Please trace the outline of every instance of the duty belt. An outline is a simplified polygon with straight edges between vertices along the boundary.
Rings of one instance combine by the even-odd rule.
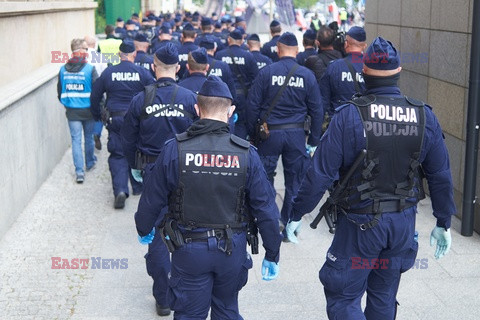
[[[268,129],[271,130],[276,130],[289,129],[300,128],[304,128],[304,124],[303,122],[301,123],[294,123],[286,124],[274,125],[268,124]]]
[[[154,156],[142,154],[142,158],[144,159],[144,162],[149,164],[157,162],[156,161],[158,156]]]
[[[378,212],[382,213],[391,212],[397,212],[402,211],[411,207],[415,206],[417,204],[414,202],[410,202],[406,201],[404,205],[400,207],[400,200],[393,200],[389,201],[383,201],[379,203],[377,210],[374,210],[374,203],[362,208],[352,209],[352,208],[347,210],[348,213],[357,214],[374,214]]]
[[[188,232],[182,233],[184,240],[185,243],[196,242],[207,242],[209,238],[213,237],[217,238],[217,240],[225,239],[226,238],[226,234],[225,230],[219,229],[213,229],[208,231],[200,232]],[[238,233],[242,232],[245,230],[241,229],[232,229]]]

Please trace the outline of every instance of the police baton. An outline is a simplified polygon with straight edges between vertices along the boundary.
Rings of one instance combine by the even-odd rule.
[[[353,174],[360,165],[365,157],[367,152],[364,148],[358,155],[352,166],[330,195],[320,209],[317,215],[310,225],[311,229],[316,229],[318,224],[325,215],[326,217],[327,223],[329,226],[331,234],[334,229],[334,223],[329,215],[330,208],[335,205],[337,201],[339,196],[343,193],[346,187],[349,180]]]

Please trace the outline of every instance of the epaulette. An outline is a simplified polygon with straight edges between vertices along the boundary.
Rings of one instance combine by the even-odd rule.
[[[190,139],[192,137],[188,136],[188,133],[186,132],[182,132],[184,133],[176,134],[175,136],[177,141],[185,141]]]
[[[250,147],[250,143],[247,141],[239,137],[232,134],[231,136],[230,134],[230,138],[232,142],[241,147],[248,149]]]
[[[350,103],[346,103],[346,104],[341,105],[336,108],[335,109],[335,113],[337,113],[341,111],[341,110],[349,105],[350,105]]]
[[[425,106],[425,103],[422,101],[412,98],[405,96],[406,101],[410,104],[414,106],[422,107]]]
[[[377,100],[375,95],[367,95],[365,96],[356,97],[349,101],[349,103],[351,103],[359,107],[363,107],[368,106]]]

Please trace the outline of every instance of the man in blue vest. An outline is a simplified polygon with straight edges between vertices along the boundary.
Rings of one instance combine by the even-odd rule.
[[[269,179],[273,186],[275,171],[279,158],[281,154],[284,169],[285,185],[285,192],[284,201],[281,211],[281,220],[285,225],[291,217],[291,204],[292,198],[297,192],[306,171],[309,160],[305,144],[308,133],[308,144],[315,147],[319,142],[323,117],[323,109],[318,103],[320,96],[318,85],[311,71],[295,63],[298,50],[298,44],[295,36],[289,32],[285,32],[279,39],[277,43],[280,60],[261,69],[250,90],[246,111],[247,117],[247,128],[250,137],[255,138],[259,154]],[[265,122],[265,130],[269,132],[269,136],[264,139],[258,136],[258,125]],[[308,115],[311,119],[311,130],[304,125]]]
[[[175,84],[175,75],[178,70],[178,50],[172,43],[168,43],[155,53],[154,62],[157,80],[154,85],[146,87],[144,91],[134,97],[126,114],[122,132],[123,149],[127,160],[131,167],[133,176],[139,181],[148,181],[156,160],[163,148],[165,141],[186,130],[197,117],[194,107],[196,100],[196,95],[191,91]],[[164,316],[171,313],[166,299],[166,294],[168,286],[168,274],[170,270],[170,258],[166,247],[158,236],[149,246],[148,252],[145,256],[147,272],[153,279],[153,294],[155,298],[157,314]],[[156,224],[160,223],[160,219]]]
[[[209,76],[198,94],[198,105],[194,106],[200,116],[185,132],[166,142],[148,179],[135,216],[135,220],[140,243],[148,243],[157,238],[162,238],[172,253],[172,262],[167,299],[176,319],[206,319],[210,309],[211,319],[242,319],[238,307],[238,293],[248,280],[248,271],[252,266],[252,260],[246,249],[246,227],[247,217],[243,209],[249,206],[251,215],[256,219],[265,251],[265,255],[262,265],[263,280],[273,280],[278,276],[279,268],[278,264],[281,239],[278,222],[278,209],[275,203],[275,196],[255,149],[250,143],[229,133],[228,120],[233,114],[232,97],[225,83],[215,76]],[[162,221],[161,229],[156,228],[157,221]],[[168,205],[168,214],[162,209]]]
[[[107,68],[93,86],[91,98],[91,110],[95,119],[99,120],[101,117],[100,102],[105,92],[107,96],[106,107],[109,115],[105,121],[107,122],[106,126],[109,133],[107,147],[110,154],[108,162],[112,178],[113,191],[115,199],[113,208],[120,209],[124,207],[125,201],[129,194],[128,184],[129,176],[131,182],[134,196],[142,192],[142,184],[137,182],[131,177],[129,165],[124,155],[120,134],[121,129],[123,125],[123,119],[126,112],[133,97],[138,93],[143,90],[145,86],[155,82],[150,73],[145,68],[137,66],[133,63],[135,58],[135,49],[132,41],[124,41],[120,46],[120,57],[121,61],[118,65]]]
[[[236,89],[236,99],[235,104],[237,108],[236,111],[238,119],[235,125],[235,134],[243,139],[246,138],[247,134],[245,123],[245,117],[246,99],[251,85],[258,73],[258,70],[255,59],[251,53],[240,48],[243,43],[243,39],[241,31],[237,29],[231,32],[228,38],[229,47],[216,53],[215,58],[228,64],[234,76],[234,80]]]
[[[401,275],[414,265],[418,248],[418,238],[415,233],[416,204],[422,197],[423,183],[420,172],[424,173],[428,183],[436,223],[431,234],[430,245],[438,244],[434,255],[437,259],[447,254],[451,245],[451,216],[456,213],[448,153],[440,126],[430,107],[422,102],[402,95],[398,86],[401,71],[399,54],[390,42],[380,37],[374,40],[365,53],[363,73],[367,89],[365,95],[337,108],[334,116],[315,153],[306,176],[294,201],[292,218],[286,229],[289,239],[297,243],[294,231],[299,225],[303,215],[312,211],[338,175],[345,188],[333,192],[339,196],[329,201],[337,212],[336,231],[319,276],[325,290],[328,319],[375,319],[390,320],[395,319],[398,304],[396,297]],[[362,311],[361,300],[367,291],[366,308]]]
[[[72,153],[76,176],[76,183],[84,183],[84,165],[86,165],[86,170],[89,171],[95,166],[96,160],[94,153],[94,141],[93,137],[95,121],[90,110],[90,96],[92,89],[92,83],[97,80],[98,75],[93,65],[87,63],[87,52],[88,48],[86,42],[82,39],[73,39],[71,43],[72,57],[65,65],[61,67],[58,77],[57,89],[59,101],[65,106],[72,142]],[[84,139],[85,163],[83,156],[81,143],[82,139],[82,128],[83,130]]]
[[[270,33],[272,37],[272,39],[263,45],[263,46],[260,52],[264,55],[268,56],[273,62],[277,62],[279,59],[277,52],[277,47],[276,45],[278,40],[282,33],[282,29],[280,24],[277,20],[273,20],[270,24]]]
[[[345,43],[345,49],[347,56],[343,59],[336,60],[330,63],[320,81],[320,88],[322,96],[322,103],[325,110],[332,117],[336,108],[352,98],[353,94],[362,94],[365,90],[365,83],[362,75],[363,59],[363,52],[367,46],[366,42],[366,34],[363,28],[354,26],[347,33]]]

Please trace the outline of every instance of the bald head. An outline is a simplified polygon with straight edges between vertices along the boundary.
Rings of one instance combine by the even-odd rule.
[[[347,53],[354,52],[363,52],[365,51],[367,47],[367,43],[365,42],[361,42],[357,40],[356,40],[348,35],[346,37],[345,46],[345,50]]]
[[[277,43],[278,54],[279,58],[286,57],[292,57],[296,58],[296,56],[298,53],[298,46],[288,46],[282,43],[278,42]]]

